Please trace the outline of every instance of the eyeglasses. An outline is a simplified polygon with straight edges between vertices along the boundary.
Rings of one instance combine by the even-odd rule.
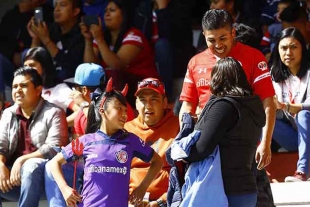
[[[150,85],[154,86],[158,88],[161,84],[159,81],[155,80],[143,80],[145,81],[138,82],[138,88],[146,87],[146,86]]]

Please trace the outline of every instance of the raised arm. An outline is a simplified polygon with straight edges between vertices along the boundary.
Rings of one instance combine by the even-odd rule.
[[[99,52],[93,48],[93,39],[92,35],[89,30],[88,28],[82,20],[80,24],[79,23],[81,31],[81,32],[84,37],[85,42],[84,55],[83,59],[85,63],[95,63],[99,64],[99,60],[98,58]]]
[[[138,45],[128,44],[122,45],[116,53],[110,50],[109,46],[106,42],[104,38],[104,36],[101,25],[101,21],[99,18],[99,25],[94,25],[94,24],[90,26],[90,31],[97,44],[102,60],[105,62],[110,69],[119,70],[125,69],[138,55],[142,50],[142,47],[136,46]]]

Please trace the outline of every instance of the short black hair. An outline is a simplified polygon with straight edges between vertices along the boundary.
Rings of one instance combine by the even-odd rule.
[[[37,70],[34,69],[30,67],[24,66],[16,70],[14,74],[14,79],[17,76],[28,76],[26,75],[30,76],[30,79],[32,83],[33,83],[35,87],[42,86],[43,86],[43,83],[42,78],[37,71]]]
[[[227,26],[231,28],[232,28],[233,21],[232,17],[229,13],[228,11],[217,9],[212,9],[208,11],[207,11],[203,17],[202,21],[202,25],[203,31],[206,30],[214,30],[222,28]]]

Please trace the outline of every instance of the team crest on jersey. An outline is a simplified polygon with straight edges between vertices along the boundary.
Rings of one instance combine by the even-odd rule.
[[[127,162],[128,158],[128,155],[126,151],[122,150],[119,151],[115,153],[117,161],[120,163],[124,163]]]
[[[263,71],[267,70],[268,66],[267,68],[267,63],[265,61],[261,61],[263,62],[258,63],[258,68]]]
[[[145,145],[145,141],[140,138],[139,139],[140,141],[142,146],[144,147]]]

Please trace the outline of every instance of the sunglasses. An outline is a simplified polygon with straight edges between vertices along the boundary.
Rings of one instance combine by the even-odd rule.
[[[143,80],[145,81],[138,82],[138,88],[140,88],[145,87],[149,85],[154,86],[158,88],[161,84],[159,81],[153,80]]]

